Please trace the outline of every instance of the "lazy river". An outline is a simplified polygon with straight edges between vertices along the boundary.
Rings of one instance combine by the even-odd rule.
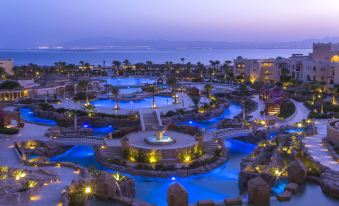
[[[229,150],[229,160],[222,166],[213,170],[208,173],[184,178],[177,177],[165,178],[150,178],[135,176],[135,177],[125,174],[125,175],[129,176],[135,180],[136,192],[136,198],[149,202],[158,206],[167,205],[166,200],[167,190],[170,185],[175,182],[178,182],[184,186],[189,193],[189,202],[192,203],[202,199],[222,200],[226,197],[234,197],[238,196],[238,173],[240,169],[240,165],[239,164],[242,158],[246,156],[254,149],[255,145],[250,144],[235,140],[224,141]],[[50,161],[57,162],[67,161],[76,163],[85,167],[91,168],[91,167],[110,172],[115,172],[102,166],[95,160],[93,148],[90,146],[74,146],[63,154],[50,158]]]
[[[177,177],[165,178],[149,178],[124,174],[134,179],[136,190],[136,198],[140,199],[159,206],[163,206],[167,205],[167,190],[170,185],[176,182],[182,184],[189,194],[189,203],[196,203],[198,200],[209,199],[216,201],[221,201],[225,198],[238,197],[238,174],[240,170],[240,160],[245,157],[253,151],[255,145],[235,140],[228,140],[224,142],[229,151],[229,160],[223,165],[205,174],[181,178]],[[293,197],[290,202],[280,202],[276,200],[271,202],[271,205],[276,206],[311,205],[322,205],[333,206],[338,205],[338,201],[323,194],[319,186],[312,183],[306,183]],[[114,172],[110,169],[106,168],[98,163],[94,157],[94,152],[92,146],[74,146],[63,154],[50,158],[50,161],[55,162],[66,161],[76,163],[85,167]],[[272,189],[272,193],[279,193],[283,191],[287,182],[280,182]],[[99,201],[101,206],[108,206],[113,204],[111,202]],[[91,202],[96,206],[97,199]]]
[[[179,123],[179,125],[188,125],[192,126],[197,127],[200,129],[204,129],[207,131],[215,130],[216,129],[219,122],[225,119],[231,119],[242,112],[242,107],[240,104],[233,102],[231,102],[229,106],[230,107],[225,108],[224,112],[220,115],[216,117],[207,120],[201,121],[195,121],[191,120]]]

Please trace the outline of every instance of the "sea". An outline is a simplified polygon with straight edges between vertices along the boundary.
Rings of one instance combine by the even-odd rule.
[[[208,64],[210,60],[218,60],[221,62],[228,60],[233,60],[239,56],[244,58],[265,59],[263,58],[289,57],[293,54],[302,54],[306,55],[310,53],[312,49],[161,49],[139,50],[61,50],[63,49],[55,50],[32,49],[10,50],[0,50],[0,59],[13,59],[15,65],[19,66],[31,63],[37,64],[43,66],[47,66],[52,65],[56,62],[61,61],[68,63],[77,64],[81,61],[96,65],[102,65],[110,66],[113,60],[117,60],[122,61],[126,59],[133,63],[144,63],[151,60],[153,64],[164,63],[167,61],[171,61],[174,63],[179,63],[181,58],[185,58],[185,63],[190,62],[194,64],[198,62]]]

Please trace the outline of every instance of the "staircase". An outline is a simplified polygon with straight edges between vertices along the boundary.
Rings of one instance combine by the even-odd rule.
[[[144,112],[146,111],[139,111],[140,121],[141,127],[143,132],[144,131],[148,131],[153,130],[153,128],[158,126],[162,126],[162,124],[161,119],[159,115],[156,111],[152,111],[147,113]]]
[[[272,116],[277,115],[280,113],[280,106],[279,105],[275,106],[271,111],[270,110],[268,114]]]
[[[204,154],[215,155],[216,149],[218,145],[218,143],[214,141],[210,141],[208,142],[204,142],[203,146],[204,152]]]
[[[147,131],[149,130],[153,130],[154,125],[155,126],[159,126],[159,123],[156,115],[153,111],[152,113],[147,113],[143,114],[145,129]]]

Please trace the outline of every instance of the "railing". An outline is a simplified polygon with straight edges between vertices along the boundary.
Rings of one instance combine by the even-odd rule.
[[[143,131],[145,131],[145,125],[142,111],[140,109],[139,111],[139,118],[142,130]]]
[[[89,136],[87,137],[65,137],[51,138],[50,141],[57,144],[62,144],[73,145],[77,144],[94,145],[105,145],[106,143],[106,142],[105,138],[100,138],[93,136]]]
[[[237,135],[241,136],[245,136],[250,134],[253,131],[249,129],[242,129],[226,128],[228,129],[223,129],[212,132],[211,131],[213,139],[221,138],[223,139],[237,137]]]

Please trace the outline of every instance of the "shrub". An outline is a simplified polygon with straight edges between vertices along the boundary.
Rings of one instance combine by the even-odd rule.
[[[3,134],[9,134],[10,135],[19,133],[19,129],[15,128],[9,128],[1,127],[0,129],[0,133]]]
[[[14,81],[8,80],[0,84],[0,90],[11,90],[20,86],[20,84]]]
[[[295,106],[293,102],[289,102],[285,104],[282,104],[280,107],[280,114],[278,116],[282,118],[286,118],[291,116],[295,111],[296,110]]]

